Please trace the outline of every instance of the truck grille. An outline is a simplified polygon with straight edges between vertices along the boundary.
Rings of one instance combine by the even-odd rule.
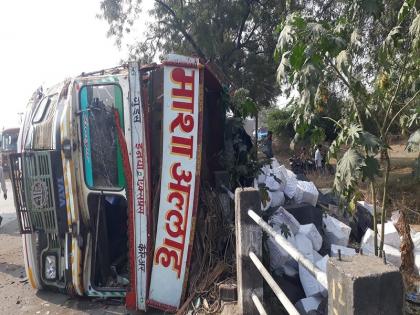
[[[34,231],[43,231],[50,234],[58,234],[58,230],[57,221],[54,183],[51,166],[51,156],[54,151],[40,151],[24,153],[23,156],[17,155],[11,155],[13,184],[17,214],[20,222],[21,233],[31,233]]]

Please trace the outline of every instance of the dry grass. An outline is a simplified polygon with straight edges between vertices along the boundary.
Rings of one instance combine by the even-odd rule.
[[[409,153],[405,151],[405,144],[404,140],[400,140],[391,145],[390,155],[391,163],[391,167],[388,193],[389,191],[389,207],[387,215],[389,217],[392,211],[399,210],[406,210],[409,223],[420,224],[420,183],[415,181],[415,179],[412,175],[412,168],[418,153]],[[277,139],[273,144],[273,150],[277,159],[288,167],[289,163],[288,159],[293,155],[293,151],[290,150],[287,141]],[[333,188],[334,176],[326,174],[321,174],[314,172],[306,175],[319,189],[324,188]],[[359,188],[366,200],[371,203],[373,202],[371,194],[369,189],[367,183],[360,183]],[[378,191],[378,195],[377,200],[378,204],[382,204],[382,191]],[[378,185],[383,184],[383,178],[379,178]]]

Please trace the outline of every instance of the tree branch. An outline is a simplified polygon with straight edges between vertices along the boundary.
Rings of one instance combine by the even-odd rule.
[[[380,130],[382,135],[385,128],[387,120],[391,110],[393,104],[396,98],[398,91],[399,90],[402,78],[405,73],[406,67],[405,68],[407,58],[408,56],[408,49],[403,62],[403,68],[399,77],[396,89],[393,96],[390,101],[389,105],[387,109],[381,130]]]
[[[389,124],[387,128],[386,129],[385,134],[387,134],[392,124],[395,120],[401,113],[401,112],[405,110],[415,98],[419,95],[420,91],[419,89],[408,102],[394,115]]]
[[[204,53],[197,44],[192,37],[186,30],[183,25],[181,20],[178,17],[171,7],[162,1],[160,0],[155,0],[158,4],[162,6],[173,18],[176,25],[175,25],[178,30],[179,31],[180,31],[187,41],[188,41],[201,59],[207,60],[207,59]]]
[[[237,36],[236,48],[239,49],[241,45],[242,34],[245,26],[245,24],[249,16],[251,11],[251,7],[249,2],[247,1],[246,0],[247,6],[246,12],[242,19],[241,23]]]

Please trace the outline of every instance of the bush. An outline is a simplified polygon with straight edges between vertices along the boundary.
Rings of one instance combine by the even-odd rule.
[[[267,119],[267,123],[269,130],[273,132],[274,135],[287,137],[288,138],[293,138],[295,134],[294,127],[293,123],[292,110],[288,109],[273,109],[269,111]]]

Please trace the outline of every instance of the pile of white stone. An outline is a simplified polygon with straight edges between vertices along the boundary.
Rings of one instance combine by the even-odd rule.
[[[309,224],[301,225],[288,211],[280,206],[272,215],[269,219],[268,223],[272,226],[274,230],[281,234],[302,253],[305,257],[311,261],[320,269],[325,272],[329,255],[322,256],[317,252],[322,248],[323,239],[320,233],[313,223]],[[289,255],[270,237],[267,240],[267,245],[270,257],[270,270],[278,275],[285,274],[290,277],[296,277],[301,283],[307,298],[302,299],[296,303],[296,307],[300,310],[306,312],[317,309],[319,305],[327,295],[327,290],[300,264],[299,264]],[[355,250],[347,247],[351,230],[349,226],[326,214],[323,218],[323,231],[326,242],[331,245],[331,256],[337,256],[340,249],[342,255],[351,255],[355,254]]]
[[[258,176],[255,181],[255,188],[266,187],[268,194],[268,200],[262,205],[262,209],[265,210],[275,207],[283,206],[285,202],[285,196],[293,200],[296,204],[307,203],[315,206],[318,199],[318,191],[315,185],[311,182],[298,180],[296,174],[295,174],[284,166],[280,164],[276,158],[272,158],[270,164],[262,167]]]
[[[396,267],[400,267],[401,263],[401,253],[400,251],[401,239],[399,234],[395,227],[396,222],[397,223],[399,216],[398,212],[394,212],[390,220],[384,224],[384,245],[383,249],[385,253],[386,261],[396,266]],[[374,231],[368,228],[363,237],[361,244],[361,248],[364,254],[374,255]],[[420,232],[417,232],[412,229],[410,234],[414,245],[415,269],[416,267],[418,274],[420,271]],[[377,224],[378,236],[378,245],[380,241],[381,231],[381,224]]]

